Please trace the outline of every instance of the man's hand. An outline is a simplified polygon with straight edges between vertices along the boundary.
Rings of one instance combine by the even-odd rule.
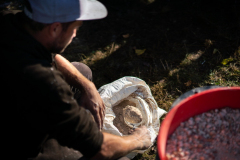
[[[103,123],[105,115],[105,106],[94,84],[92,83],[90,86],[86,87],[84,87],[84,91],[81,95],[81,99],[82,101],[80,103],[83,107],[89,110],[92,114],[95,120],[98,125],[99,129],[101,130],[103,126]]]
[[[148,148],[152,145],[150,133],[148,129],[144,126],[141,126],[141,127],[134,129],[132,133],[130,134],[132,135],[142,144],[139,149],[139,150],[143,150]]]

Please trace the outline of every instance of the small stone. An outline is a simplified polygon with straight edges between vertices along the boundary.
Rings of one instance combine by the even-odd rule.
[[[200,122],[201,120],[201,118],[199,117],[195,117],[195,122]]]
[[[181,152],[179,153],[180,157],[181,157],[185,156],[184,152]]]
[[[203,148],[203,144],[198,144],[198,148]]]
[[[211,117],[213,115],[210,113],[206,113],[207,118],[208,117]]]
[[[189,155],[189,151],[185,151],[185,153],[184,151],[185,155]]]
[[[192,136],[196,139],[198,139],[200,137],[197,135]]]
[[[182,121],[180,124],[181,127],[184,127],[184,123]]]
[[[180,135],[178,136],[177,137],[178,140],[182,140],[183,138],[184,137]]]
[[[188,121],[189,126],[190,125],[193,125],[194,123],[193,118],[190,118]]]

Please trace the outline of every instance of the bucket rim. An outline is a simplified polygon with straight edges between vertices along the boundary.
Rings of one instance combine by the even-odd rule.
[[[162,160],[167,160],[166,153],[165,155],[167,138],[169,136],[170,124],[171,124],[175,114],[179,109],[179,108],[188,102],[193,100],[197,98],[197,97],[208,96],[206,95],[222,92],[237,91],[237,95],[238,93],[240,96],[240,87],[217,87],[219,88],[214,88],[206,90],[188,97],[179,102],[178,104],[168,112],[164,120],[163,121],[159,130],[159,134],[157,140],[157,156]],[[240,100],[239,102],[239,109],[240,107]],[[209,110],[211,110],[210,108]]]

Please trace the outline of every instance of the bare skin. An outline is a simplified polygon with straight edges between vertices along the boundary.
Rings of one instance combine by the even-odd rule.
[[[145,126],[143,126],[138,128],[137,128],[133,131],[131,135],[122,137],[103,132],[103,143],[101,147],[101,150],[92,158],[90,159],[95,160],[113,160],[126,155],[130,152],[134,150],[143,150],[148,148],[152,145],[151,140],[150,134],[149,132]]]

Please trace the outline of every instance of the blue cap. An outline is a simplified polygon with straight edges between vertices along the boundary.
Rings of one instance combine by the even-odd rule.
[[[105,18],[107,15],[107,10],[105,6],[103,4],[96,0],[28,0],[32,9],[32,12],[27,9],[27,7],[24,8],[24,13],[31,19],[37,22],[44,23],[50,23],[59,22],[61,23],[74,21],[79,20],[83,21],[86,20],[92,20]]]

